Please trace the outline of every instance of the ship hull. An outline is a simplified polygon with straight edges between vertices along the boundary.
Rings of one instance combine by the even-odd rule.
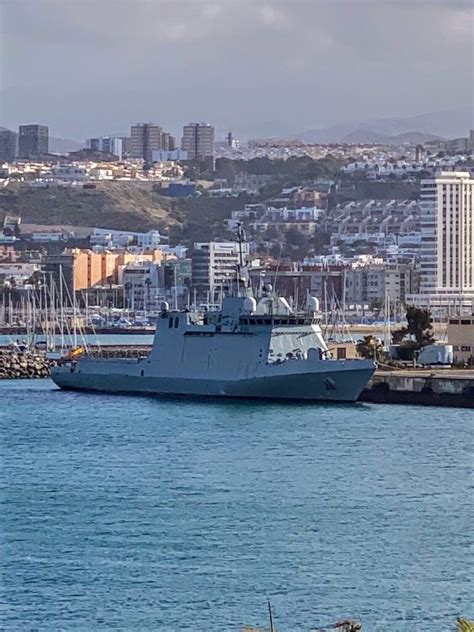
[[[257,398],[277,400],[331,401],[348,402],[355,402],[373,374],[374,368],[372,363],[359,361],[357,367],[341,366],[334,370],[307,371],[258,376],[241,379],[226,380],[199,378],[181,378],[112,373],[71,371],[64,367],[55,368],[52,373],[53,380],[61,389],[168,396],[222,397],[241,398]]]

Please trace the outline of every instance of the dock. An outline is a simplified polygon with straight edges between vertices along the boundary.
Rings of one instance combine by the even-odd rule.
[[[360,396],[359,401],[381,404],[415,404],[431,406],[446,406],[453,407],[474,408],[474,369],[431,369],[397,369],[392,371],[382,370],[377,370],[369,383]]]

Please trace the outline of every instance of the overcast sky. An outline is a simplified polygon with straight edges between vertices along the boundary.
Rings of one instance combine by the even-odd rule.
[[[473,2],[453,0],[1,0],[1,100],[0,125],[15,128],[24,121],[48,124],[53,135],[79,139],[103,133],[126,132],[132,122],[148,120],[156,122],[177,133],[184,121],[207,120],[223,132],[229,129],[246,136],[281,133],[367,118],[410,115],[440,110],[467,109],[473,105]]]

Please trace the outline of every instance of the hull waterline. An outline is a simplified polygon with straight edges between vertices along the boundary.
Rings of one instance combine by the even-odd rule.
[[[195,378],[172,378],[112,373],[72,372],[66,368],[57,368],[52,373],[53,380],[60,388],[64,389],[118,393],[143,394],[169,396],[225,397],[236,398],[257,398],[279,400],[330,401],[355,402],[371,377],[374,369],[370,365],[355,369],[311,372],[254,377],[246,379],[226,380]]]

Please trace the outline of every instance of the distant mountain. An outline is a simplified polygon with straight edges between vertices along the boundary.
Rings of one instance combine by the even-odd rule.
[[[444,140],[444,138],[438,135],[423,132],[411,131],[403,133],[388,138],[392,138],[396,143],[405,143],[420,144],[427,143],[431,141]]]
[[[406,143],[417,144],[422,144],[431,141],[443,139],[439,136],[415,131],[411,132],[407,132],[391,136],[378,133],[373,131],[365,130],[356,130],[343,138],[340,142],[351,144],[355,144],[370,143],[377,144],[398,145]]]
[[[49,149],[50,153],[65,154],[70,152],[77,151],[84,148],[84,144],[74,140],[51,137],[49,139]]]
[[[56,154],[66,154],[72,151],[76,151],[83,148],[85,146],[79,142],[74,140],[58,138],[49,136],[49,152]],[[0,127],[0,131],[7,130],[9,128]],[[14,131],[14,133],[18,135],[17,131],[11,130],[8,131]]]
[[[465,137],[469,134],[469,129],[474,128],[474,114],[469,110],[462,110],[458,111],[446,111],[401,118],[374,119],[337,125],[324,128],[304,131],[294,136],[308,142],[319,143],[342,142],[387,142],[376,139],[382,137],[397,137],[401,135],[409,135],[403,140],[399,138],[396,142],[426,142],[431,139]],[[359,140],[346,140],[352,137]],[[422,135],[429,137],[425,140]],[[420,133],[419,137],[413,136]]]

